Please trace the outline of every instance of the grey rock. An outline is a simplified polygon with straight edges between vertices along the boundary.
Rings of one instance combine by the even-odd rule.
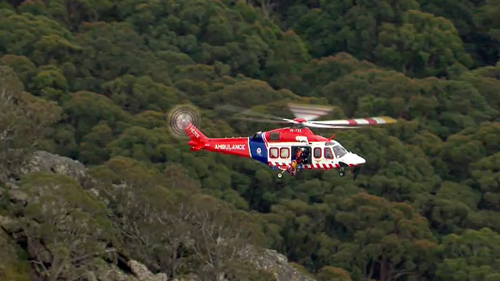
[[[116,265],[109,263],[105,262],[102,260],[97,260],[93,265],[92,270],[87,272],[87,279],[94,281],[140,281],[136,277],[127,274],[121,271]]]
[[[21,191],[14,189],[8,191],[8,194],[11,202],[16,203],[18,203],[24,205],[26,204],[28,199],[28,195]]]
[[[160,273],[155,275],[149,271],[149,269],[144,265],[134,260],[129,260],[128,265],[131,269],[135,276],[141,281],[167,281],[167,277],[165,273]]]
[[[30,173],[37,172],[53,173],[68,176],[76,180],[81,183],[84,182],[87,176],[87,170],[85,166],[80,162],[69,158],[56,155],[43,151],[36,151],[27,162],[21,169],[21,175]]]
[[[249,259],[259,268],[268,272],[272,272],[278,281],[316,281],[312,277],[298,270],[289,264],[288,259],[284,255],[280,254],[274,250],[265,249],[262,251],[250,251]]]

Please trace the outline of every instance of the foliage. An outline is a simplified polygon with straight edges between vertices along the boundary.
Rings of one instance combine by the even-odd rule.
[[[321,280],[496,280],[500,274],[497,253],[500,201],[500,117],[499,0],[429,1],[425,0],[339,1],[268,0],[264,1],[169,0],[84,1],[40,0],[34,1],[4,1],[0,7],[0,171],[16,170],[34,149],[43,149],[79,160],[92,168],[97,197],[67,178],[36,174],[24,176],[19,185],[34,201],[5,212],[24,216],[19,225],[34,241],[48,240],[47,244],[27,250],[33,268],[43,277],[70,279],[98,265],[93,259],[75,263],[74,256],[108,256],[109,243],[119,254],[142,261],[152,270],[174,277],[193,272],[210,281],[223,275],[240,280],[263,280],[264,273],[248,268],[245,258],[247,244],[273,248]],[[368,160],[357,182],[329,173],[311,171],[278,182],[269,168],[246,159],[203,152],[191,153],[185,143],[171,136],[165,126],[165,113],[177,104],[189,102],[202,109],[202,131],[211,137],[250,135],[273,126],[236,121],[210,108],[224,102],[269,113],[288,115],[285,105],[288,101],[336,105],[332,118],[384,115],[398,118],[400,122],[392,127],[334,132],[342,143]],[[25,262],[10,261],[0,273],[21,280],[17,274]],[[8,181],[9,173],[2,172],[1,182]],[[0,247],[8,249],[0,232]],[[45,251],[57,253],[48,258]]]
[[[52,124],[60,120],[62,110],[53,102],[36,97],[24,91],[24,86],[18,79],[14,71],[9,66],[0,66],[0,166],[1,174],[0,179],[5,180],[6,175],[5,171],[13,171],[19,168],[19,165],[36,149],[43,148],[43,139],[50,130]]]

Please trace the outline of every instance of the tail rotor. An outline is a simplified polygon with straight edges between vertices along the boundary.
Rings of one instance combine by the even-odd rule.
[[[187,138],[186,134],[185,134],[184,130],[190,123],[199,128],[200,120],[200,115],[198,110],[194,106],[188,105],[179,105],[170,110],[167,118],[169,129],[171,135],[179,139],[183,139]]]

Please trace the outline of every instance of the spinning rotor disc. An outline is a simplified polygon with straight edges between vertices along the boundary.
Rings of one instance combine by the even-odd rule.
[[[217,107],[218,109],[235,112],[239,115],[236,119],[258,122],[287,124],[292,124],[311,128],[334,129],[355,129],[369,126],[387,124],[392,124],[398,121],[388,116],[382,116],[362,118],[316,121],[316,119],[329,113],[333,108],[327,106],[323,106],[310,104],[294,104],[290,103],[289,106],[290,111],[295,115],[295,119],[290,119],[268,114],[259,113],[251,110],[229,105],[225,105]]]
[[[188,125],[190,123],[199,128],[200,120],[200,115],[198,110],[194,106],[188,105],[179,105],[170,110],[167,118],[168,120],[169,130],[172,136],[179,138],[187,138],[184,132],[184,130]]]

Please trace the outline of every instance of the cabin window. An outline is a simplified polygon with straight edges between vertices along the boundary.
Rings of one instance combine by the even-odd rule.
[[[314,157],[317,158],[321,158],[322,154],[321,148],[317,148],[319,147],[315,148],[314,149]]]
[[[281,148],[280,151],[280,157],[283,158],[289,158],[290,154],[289,156],[290,152],[289,154],[289,148]]]
[[[275,148],[270,148],[269,153],[270,151],[270,157],[273,158],[278,158],[279,153],[279,149],[274,147]]]
[[[325,159],[333,159],[333,156],[332,151],[329,147],[325,147],[324,150],[324,155]]]
[[[278,141],[279,139],[279,132],[271,132],[269,135],[269,139],[272,141]]]

